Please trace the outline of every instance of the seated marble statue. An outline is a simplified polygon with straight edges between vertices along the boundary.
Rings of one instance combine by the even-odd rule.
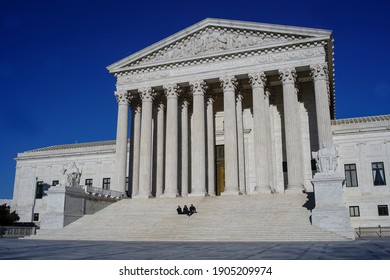
[[[80,182],[81,173],[74,162],[70,162],[63,167],[61,171],[62,175],[62,178],[60,184],[61,186],[65,186],[74,187],[79,186]]]

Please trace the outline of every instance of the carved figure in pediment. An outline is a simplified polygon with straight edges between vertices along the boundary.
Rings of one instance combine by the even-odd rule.
[[[196,37],[194,45],[194,51],[195,55],[196,55],[202,52],[203,50],[204,40],[199,33]]]
[[[241,40],[241,38],[239,34],[234,34],[231,39],[232,39],[232,47],[235,48],[240,48],[243,44]]]
[[[208,34],[206,35],[205,42],[205,51],[210,51],[215,49],[216,41],[216,39],[213,34],[213,30],[211,29],[210,28],[207,32]]]
[[[218,45],[218,49],[221,50],[226,50],[228,47],[228,36],[224,30],[221,30],[221,32],[217,38]]]

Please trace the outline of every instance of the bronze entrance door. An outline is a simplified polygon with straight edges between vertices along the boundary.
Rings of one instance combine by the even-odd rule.
[[[225,183],[225,177],[224,158],[224,145],[217,145],[216,148],[216,195],[218,196],[224,191]]]

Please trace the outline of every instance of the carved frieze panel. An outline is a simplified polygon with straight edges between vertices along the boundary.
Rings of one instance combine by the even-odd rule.
[[[304,39],[305,37],[301,35],[296,35],[247,30],[216,27],[211,26],[189,35],[174,43],[164,47],[140,59],[125,66],[128,67],[137,65],[141,66],[147,64],[182,59],[187,59],[199,56],[220,53],[227,51],[241,50],[256,47],[260,47],[280,43],[285,43]]]

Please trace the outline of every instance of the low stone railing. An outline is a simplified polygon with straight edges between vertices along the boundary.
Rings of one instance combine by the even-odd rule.
[[[360,227],[355,229],[355,232],[358,238],[380,238],[385,237],[389,238],[390,236],[390,227],[383,227],[379,226],[377,227]]]
[[[123,198],[124,194],[122,192],[118,191],[110,190],[106,190],[104,189],[91,186],[85,186],[84,188],[86,192],[86,193],[97,196],[109,197],[117,199],[119,199]]]
[[[0,229],[0,236],[3,237],[21,237],[25,236],[34,235],[36,234],[36,227],[30,227],[12,226],[1,226]]]

